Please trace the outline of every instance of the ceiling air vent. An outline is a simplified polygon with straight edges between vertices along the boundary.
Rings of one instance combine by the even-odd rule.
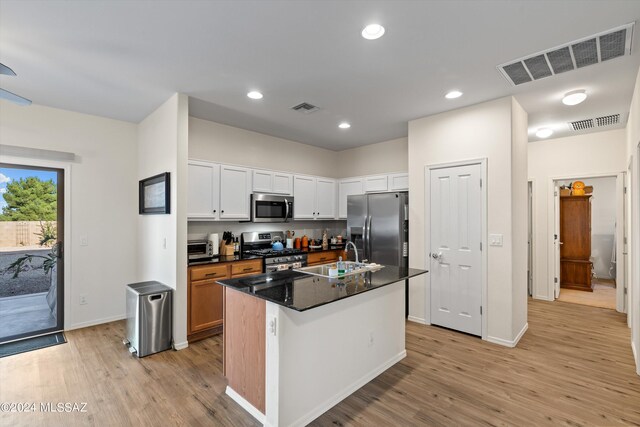
[[[290,108],[293,110],[304,113],[304,114],[308,114],[316,111],[319,110],[319,107],[313,105],[305,102],[299,104],[292,107]]]
[[[570,127],[575,131],[582,130],[590,129],[594,127],[594,124],[593,119],[584,119],[586,120],[574,121],[569,123]]]
[[[625,55],[630,55],[634,23],[625,25],[559,46],[502,64],[497,67],[501,74],[514,86],[599,63]]]
[[[612,115],[604,116],[595,118],[597,126],[599,127],[603,126],[607,126],[611,125],[618,124],[620,120],[620,114],[614,114]]]

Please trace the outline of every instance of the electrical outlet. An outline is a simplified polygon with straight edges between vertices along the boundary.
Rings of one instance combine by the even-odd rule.
[[[88,235],[84,234],[83,233],[80,237],[80,246],[88,246]]]
[[[167,241],[166,236],[164,239],[163,237],[163,241],[162,245],[163,249],[167,249]]]
[[[86,305],[88,302],[88,298],[86,294],[83,294],[79,295],[79,304],[82,305]]]

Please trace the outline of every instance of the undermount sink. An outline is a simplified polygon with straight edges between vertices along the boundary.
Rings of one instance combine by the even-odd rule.
[[[384,267],[383,265],[373,263],[369,264],[363,263],[358,263],[351,261],[344,261],[345,267],[345,272],[342,274],[330,275],[329,272],[330,268],[337,266],[337,262],[335,262],[307,267],[297,268],[293,270],[303,273],[328,278],[339,278],[368,272],[378,270]]]

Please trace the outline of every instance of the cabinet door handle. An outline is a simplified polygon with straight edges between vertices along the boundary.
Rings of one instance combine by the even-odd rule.
[[[323,261],[327,259],[326,257],[322,257],[321,256],[320,261]]]
[[[216,273],[209,273],[205,274],[205,277],[214,277],[218,274]]]
[[[224,213],[224,210],[221,210],[221,213]]]
[[[216,213],[218,211],[214,209],[213,212],[214,213]]]
[[[253,267],[247,267],[242,270],[244,271],[249,271],[253,270]]]

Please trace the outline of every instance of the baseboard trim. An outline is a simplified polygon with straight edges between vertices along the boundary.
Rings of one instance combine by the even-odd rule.
[[[189,345],[188,341],[183,341],[185,342],[175,343],[174,341],[173,346],[174,350],[182,350],[188,347]]]
[[[632,338],[631,344],[632,352],[634,359],[634,360],[636,367],[636,371],[637,375],[640,375],[640,362],[638,359],[638,354],[636,348],[635,343]]]
[[[524,327],[521,330],[516,337],[512,340],[507,340],[500,338],[488,336],[486,341],[496,344],[511,348],[514,348],[528,329],[528,323],[525,323]]]
[[[265,415],[256,408],[243,397],[232,389],[230,386],[227,386],[225,392],[225,393],[237,403],[258,421],[264,425],[266,423],[266,419]]]
[[[77,323],[65,328],[65,331],[67,331],[84,328],[98,325],[102,324],[126,319],[126,315],[124,314],[114,316],[100,319]]]
[[[546,301],[551,301],[551,302],[555,300],[553,297],[543,296],[536,295],[538,296],[533,296],[533,299],[541,300]]]
[[[407,353],[405,349],[382,364],[372,371],[369,372],[362,377],[346,387],[334,396],[319,405],[314,409],[290,424],[294,426],[303,426],[307,425],[360,388],[371,381],[376,377],[406,357]]]
[[[409,316],[408,315],[407,320],[415,323],[425,324],[423,325],[428,325],[426,319],[414,316]]]

